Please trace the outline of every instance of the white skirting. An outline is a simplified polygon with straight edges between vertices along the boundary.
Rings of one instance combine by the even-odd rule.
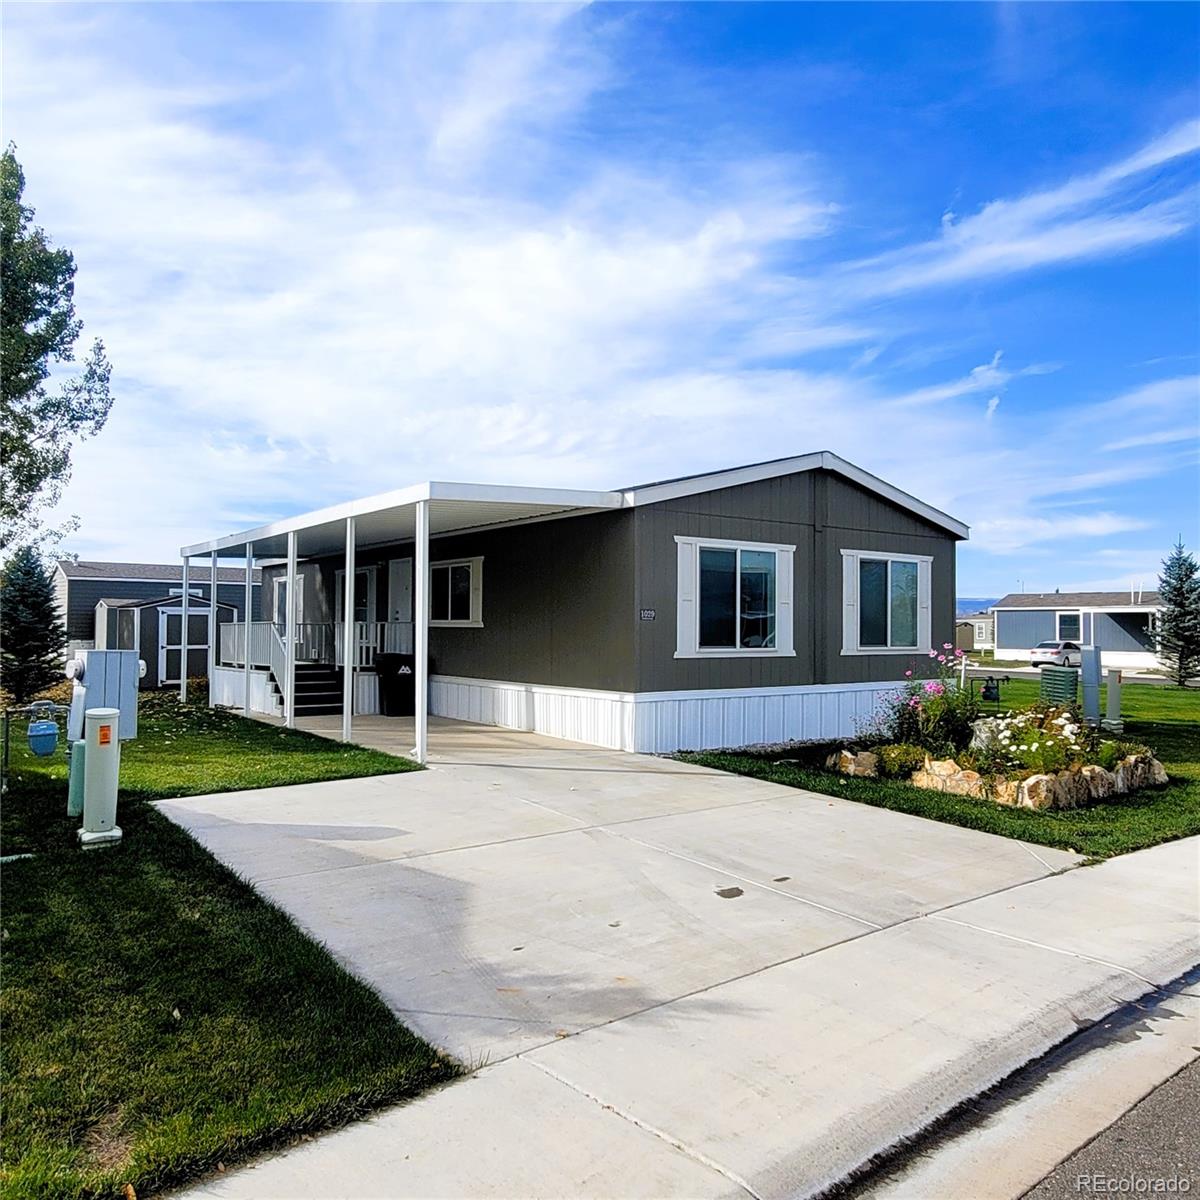
[[[242,667],[229,667],[215,666],[210,681],[210,697],[213,704],[241,710],[245,705],[245,685],[246,677]],[[282,715],[278,695],[271,686],[269,672],[252,669],[249,673],[250,697],[250,711],[272,715]]]
[[[854,736],[875,712],[881,699],[903,685],[894,682],[741,689],[698,690],[664,693],[621,693],[436,675],[431,677],[430,711],[435,715],[529,731],[619,750],[662,753],[685,749],[710,749],[795,740],[819,740]]]

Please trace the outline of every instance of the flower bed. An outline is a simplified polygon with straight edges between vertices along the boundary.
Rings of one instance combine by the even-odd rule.
[[[826,767],[845,775],[908,778],[916,787],[993,801],[1009,806],[1032,808],[1075,808],[1168,782],[1166,770],[1147,747],[1111,739],[1084,725],[1074,707],[1039,704],[1025,711],[990,717],[980,716],[978,697],[954,676],[962,655],[947,644],[941,653],[930,651],[932,678],[917,678],[919,663],[905,673],[908,683],[899,695],[886,702],[863,736],[870,749],[839,750],[827,758]]]

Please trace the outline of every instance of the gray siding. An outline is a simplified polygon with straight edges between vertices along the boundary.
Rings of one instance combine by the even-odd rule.
[[[182,585],[162,582],[110,581],[94,579],[76,579],[68,581],[67,604],[67,636],[72,639],[90,640],[94,637],[96,604],[102,599],[107,598],[151,600],[165,595],[173,588]],[[220,583],[218,587],[218,602],[233,605],[240,617],[244,604],[244,586]],[[189,589],[207,597],[209,585],[205,582],[189,581]],[[259,614],[259,589],[256,585],[252,601],[253,619],[257,619]]]
[[[1155,651],[1154,639],[1146,627],[1146,614],[1095,613],[1093,623],[1094,644],[1102,650],[1119,652]]]
[[[995,641],[997,649],[1030,649],[1042,641],[1053,640],[1056,636],[1056,614],[1053,610],[1030,610],[996,611],[996,636]]]
[[[955,615],[955,539],[945,531],[830,472],[809,472],[681,498],[636,509],[638,570],[635,609],[655,608],[656,620],[637,623],[637,691],[763,687],[898,679],[909,660],[903,655],[842,656],[842,549],[932,555],[931,590],[933,643],[952,641]],[[795,658],[676,659],[677,535],[796,545],[794,571]]]
[[[434,671],[440,674],[601,690],[632,690],[634,685],[633,512],[581,516],[432,540],[431,561],[482,556],[482,628],[430,628],[430,655]],[[334,596],[336,573],[344,564],[340,556],[303,563],[305,620],[332,621],[336,612]],[[376,619],[387,619],[387,560],[413,556],[411,542],[359,551],[356,566],[377,566]],[[273,603],[273,580],[286,569],[275,565],[263,571],[269,606]]]
[[[932,626],[935,645],[953,639],[956,539],[943,530],[831,473],[808,472],[623,511],[575,517],[433,540],[432,560],[483,556],[483,628],[431,628],[429,653],[438,674],[601,690],[644,691],[761,687],[898,679],[909,662],[907,655],[842,656],[842,548],[932,556]],[[795,544],[795,658],[676,659],[676,535]],[[339,555],[302,564],[305,621],[333,620],[335,576],[343,561]],[[413,554],[409,543],[359,551],[357,566],[377,565],[377,620],[387,619],[387,560]],[[263,569],[267,614],[273,609],[273,580],[285,570],[281,564]],[[654,621],[640,621],[641,609],[655,609]]]

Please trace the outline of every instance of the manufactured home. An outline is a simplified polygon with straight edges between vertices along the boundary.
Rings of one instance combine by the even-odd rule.
[[[212,702],[282,717],[289,725],[308,714],[341,714],[343,736],[351,740],[355,715],[380,713],[379,655],[408,654],[416,677],[415,752],[422,758],[429,714],[493,724],[619,749],[655,752],[850,735],[896,687],[913,660],[952,640],[955,620],[955,552],[968,526],[827,451],[611,491],[591,491],[434,482],[333,507],[183,547],[185,575],[237,557],[245,571],[262,570],[263,620],[227,623],[212,650]]]
[[[1021,593],[1005,596],[990,609],[995,619],[995,659],[1029,659],[1030,651],[1041,642],[1066,641],[1099,648],[1104,667],[1152,669],[1159,665],[1156,634],[1158,617],[1161,607],[1157,592],[1127,592]]]
[[[57,603],[67,632],[69,655],[81,649],[139,649],[147,669],[140,686],[147,688],[179,683],[182,657],[182,609],[183,567],[178,564],[157,564],[60,559],[55,565],[54,580]],[[206,614],[212,582],[209,571],[192,571],[188,585],[191,609],[187,655],[189,673],[194,677],[207,673],[208,622]],[[234,568],[219,568],[217,578],[217,621],[243,621],[246,608],[245,572]],[[252,572],[250,595],[251,620],[260,619],[260,571]]]

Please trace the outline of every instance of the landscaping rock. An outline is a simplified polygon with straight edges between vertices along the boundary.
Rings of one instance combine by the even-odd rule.
[[[1087,787],[1089,799],[1094,801],[1106,799],[1114,794],[1116,789],[1116,781],[1112,773],[1099,765],[1092,764],[1081,767],[1080,774]]]
[[[977,772],[970,770],[961,770],[945,780],[945,791],[954,794],[976,797],[982,797],[985,793],[985,787],[983,779]]]
[[[1001,778],[993,782],[990,795],[993,800],[1003,805],[1015,807],[1019,805],[1020,791],[1020,781]]]
[[[954,760],[926,760],[925,770],[935,775],[947,778],[957,774],[961,768]]]
[[[1089,788],[1087,779],[1078,771],[1064,770],[1054,777],[1052,807],[1060,809],[1070,809],[1086,803],[1089,798]]]
[[[864,751],[853,753],[847,750],[843,750],[830,756],[827,762],[827,766],[842,774],[851,776],[874,777],[878,776],[878,756],[872,752]]]
[[[923,768],[913,773],[910,781],[914,786],[929,790],[944,791],[946,779]]]
[[[1054,783],[1054,776],[1043,774],[1036,774],[1024,780],[1020,786],[1018,796],[1018,806],[1040,810],[1051,806],[1055,800]]]
[[[924,766],[911,776],[913,786],[954,794],[991,799],[998,804],[1039,809],[1070,809],[1149,786],[1168,783],[1167,773],[1161,763],[1150,754],[1127,755],[1112,773],[1099,765],[1088,765],[1051,774],[1035,774],[1023,780],[998,779],[986,780],[976,772],[962,769],[952,760],[933,760],[927,757]]]

